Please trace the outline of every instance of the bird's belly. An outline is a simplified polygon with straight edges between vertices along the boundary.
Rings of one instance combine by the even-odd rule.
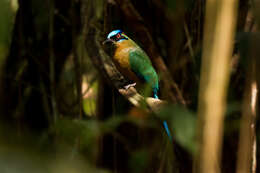
[[[120,72],[121,72],[123,76],[135,82],[140,82],[139,78],[135,75],[133,71],[131,71],[129,60],[129,59],[125,52],[119,51],[121,52],[116,53],[114,56],[113,61],[114,59],[115,64]]]
[[[135,82],[140,82],[139,78],[134,74],[135,73],[131,71],[130,68],[126,67],[127,66],[122,66],[119,62],[115,61],[115,64],[117,68],[124,77]]]

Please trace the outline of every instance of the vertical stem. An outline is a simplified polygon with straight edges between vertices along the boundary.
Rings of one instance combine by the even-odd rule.
[[[114,170],[113,168],[114,173],[118,173],[117,158],[117,140],[115,136],[113,138],[113,162]],[[113,106],[112,110],[113,114],[113,118],[116,118],[116,114],[115,109],[116,111],[115,104],[116,104],[115,101],[115,92],[116,91],[112,90],[112,106]]]
[[[238,150],[237,170],[235,171],[238,173],[250,172],[255,173],[257,164],[256,159],[257,152],[256,151],[256,134],[255,129],[256,109],[258,93],[258,88],[256,80],[256,74],[257,68],[256,61],[257,53],[256,49],[259,49],[255,45],[258,43],[251,40],[251,44],[253,48],[250,49],[248,53],[250,61],[250,65],[247,72],[247,78],[243,101],[243,106],[241,123],[240,128],[240,134]],[[252,1],[249,1],[250,7],[248,10],[245,24],[244,29],[245,32],[255,32],[255,23],[252,5]]]
[[[256,81],[255,80],[252,84],[251,92],[252,94],[251,104],[251,108],[253,115],[252,119],[253,119],[251,123],[252,140],[251,150],[252,150],[251,158],[252,157],[251,167],[252,173],[256,173],[257,161],[257,153],[256,136],[256,130],[255,128],[256,124],[255,119],[256,121],[256,105],[258,94],[257,96],[258,92],[257,88],[258,88]]]
[[[256,173],[257,163],[257,147],[256,143],[258,143],[256,141],[255,128],[251,130],[254,130],[254,134],[253,138],[254,136],[253,140],[252,151],[252,165],[250,166],[252,166],[251,170],[252,168],[252,173]]]
[[[81,71],[82,56],[79,52],[79,48],[82,49],[83,49],[83,42],[82,38],[79,37],[79,35],[76,30],[77,24],[77,19],[75,7],[75,0],[72,0],[71,3],[71,8],[72,26],[72,50],[75,73],[76,85],[77,95],[78,109],[79,119],[83,118],[82,117],[82,105],[83,101],[82,92],[82,69]],[[83,32],[82,30],[81,32]]]
[[[109,27],[108,18],[109,20],[108,13],[108,2],[106,1],[104,1],[103,6],[104,10],[103,11],[104,21],[104,25],[103,29],[104,33],[106,33],[107,35]]]
[[[49,36],[48,41],[49,39],[49,52],[50,60],[49,58],[50,72],[49,76],[50,78],[51,102],[53,113],[54,119],[54,123],[56,122],[58,114],[56,99],[55,84],[55,59],[53,47],[53,43],[54,31],[53,32],[54,24],[54,4],[53,0],[49,0]]]
[[[242,119],[241,121],[240,136],[238,153],[237,168],[237,173],[248,173],[250,172],[255,173],[256,171],[256,141],[255,126],[257,98],[257,87],[255,70],[256,68],[255,61],[252,61],[249,70],[248,75],[248,79],[244,96],[243,102]]]
[[[229,66],[233,48],[233,41],[236,22],[237,9],[238,1],[234,0],[208,0],[206,3],[206,13],[204,35],[201,74],[199,97],[199,105],[198,110],[199,122],[200,140],[201,144],[199,150],[200,155],[196,159],[196,169],[202,173],[216,173],[220,172],[220,163],[222,136],[224,114],[226,107],[226,97],[229,75]]]

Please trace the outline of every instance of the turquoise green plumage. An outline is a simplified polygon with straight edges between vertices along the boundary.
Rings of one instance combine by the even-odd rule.
[[[154,98],[158,99],[158,95],[159,85],[158,76],[149,58],[145,52],[132,40],[120,30],[114,30],[108,34],[107,39],[105,42],[111,42],[116,45],[116,49],[113,58],[115,63],[117,66],[119,70],[124,76],[133,81],[136,82],[142,81],[148,84],[152,89]],[[169,137],[172,141],[172,137],[170,132],[166,121],[164,121],[163,124],[167,133]]]
[[[153,67],[152,66],[152,65],[146,54],[142,51],[137,51],[137,50],[135,51],[130,51],[129,54],[129,58],[131,70],[135,73],[138,77],[146,82],[152,87],[153,93],[154,98],[158,98],[158,97],[157,93],[159,89],[158,80],[158,76]]]

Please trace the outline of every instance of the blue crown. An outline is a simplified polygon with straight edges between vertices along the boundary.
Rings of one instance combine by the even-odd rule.
[[[119,28],[118,30],[114,30],[108,34],[107,38],[109,39],[110,38],[114,36],[119,33],[123,33],[122,32]]]

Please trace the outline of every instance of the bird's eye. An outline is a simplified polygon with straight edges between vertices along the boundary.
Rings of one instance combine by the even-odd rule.
[[[118,33],[116,36],[118,39],[122,36]]]

